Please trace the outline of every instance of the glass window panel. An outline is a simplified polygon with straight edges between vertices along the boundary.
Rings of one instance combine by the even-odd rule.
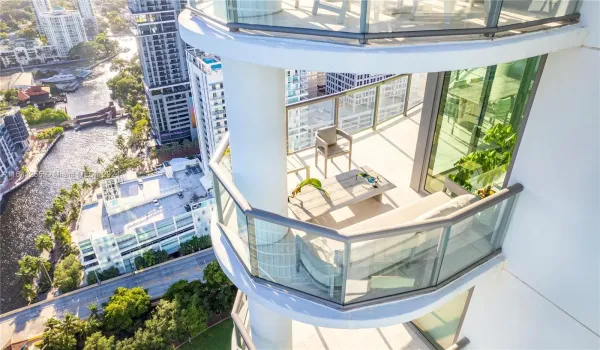
[[[179,249],[179,242],[177,238],[173,238],[175,239],[164,241],[166,242],[161,243],[161,249],[166,251],[169,254],[171,254],[175,252]]]
[[[442,97],[439,107],[425,189],[430,192],[442,191],[445,179],[450,179],[466,189],[475,193],[479,190],[502,187],[504,177],[509,165],[525,110],[536,75],[539,63],[539,57],[535,57],[489,67],[455,71],[446,73],[442,90]]]
[[[406,92],[408,81],[408,76],[406,76],[401,78],[393,80],[380,86],[379,88],[378,113],[377,121],[380,123],[402,114],[403,114],[406,97]]]
[[[137,245],[137,241],[135,235],[131,234],[132,235],[127,235],[119,238],[117,239],[117,243],[120,250],[123,250],[131,247]]]
[[[308,148],[313,147],[315,143],[315,134],[318,129],[329,126],[334,125],[334,99],[331,99],[307,105],[288,109],[288,152],[291,153]]]
[[[144,232],[138,233],[138,241],[141,243],[151,239],[157,236],[156,232],[154,228],[154,226],[152,223],[152,228],[148,227],[147,232],[146,230],[142,231]],[[138,230],[139,229],[136,229],[136,233]]]
[[[253,218],[251,227],[252,237],[250,243],[253,269],[258,277],[325,299],[341,303],[341,296],[343,272],[344,243],[259,219]]]
[[[504,236],[504,229],[501,224],[503,222],[502,217],[509,214],[511,204],[515,197],[512,197],[451,226],[447,246],[444,253],[439,276],[438,283],[442,282],[462,270],[488,255],[500,247]]]
[[[162,235],[174,230],[175,229],[175,225],[173,221],[173,218],[169,218],[156,222],[156,226],[158,234]]]
[[[195,232],[193,231],[188,233],[183,234],[180,236],[179,237],[180,242],[183,243],[190,240],[195,236]]]
[[[346,285],[345,302],[349,303],[358,302],[411,291],[428,287],[432,285],[432,275],[437,247],[442,230],[438,228],[430,231],[405,234],[351,244],[350,259]]]
[[[425,92],[426,83],[427,77],[427,73],[416,73],[412,74],[409,94],[408,109],[410,109],[422,103],[423,103]]]
[[[191,224],[193,223],[193,219],[191,214],[189,214],[178,218],[176,218],[175,223],[176,221],[177,228],[181,228]]]
[[[205,12],[213,14],[221,19],[224,13],[227,12],[229,22],[275,26],[349,32],[360,32],[360,5],[355,2],[350,2],[338,0],[328,1],[321,1],[319,6],[313,12],[314,0],[282,0],[260,1],[240,0],[236,1],[214,0],[211,5],[196,5],[196,8],[202,8]],[[224,9],[227,2],[228,12]],[[345,4],[349,7],[344,11]]]
[[[221,210],[221,214],[223,219],[222,223],[224,227],[224,232],[230,243],[248,270],[250,270],[249,260],[248,237],[247,219],[245,215],[226,190],[224,186],[218,181],[217,182],[219,187],[218,189],[220,196],[220,204],[217,210]]]
[[[368,0],[368,31],[371,33],[409,31],[453,29],[472,28],[485,28],[488,9],[491,0],[479,1],[464,1],[446,0],[442,1],[424,0]]]
[[[373,87],[344,95],[338,99],[338,128],[348,133],[352,133],[372,127],[373,123],[376,92],[376,88]]]
[[[456,337],[459,333],[459,328],[461,319],[466,311],[469,295],[472,291],[472,289],[464,292],[458,295],[450,301],[434,311],[419,318],[411,321],[427,339],[439,349],[446,349],[456,342]]]
[[[498,26],[529,22],[537,20],[563,16],[572,14],[577,12],[577,0],[556,0],[552,1],[538,0],[527,1],[517,0],[503,0],[501,10]]]

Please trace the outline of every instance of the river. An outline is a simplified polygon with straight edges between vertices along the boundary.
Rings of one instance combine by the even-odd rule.
[[[43,225],[44,212],[62,187],[68,187],[81,180],[79,176],[84,165],[89,166],[93,171],[101,169],[96,160],[101,157],[107,160],[117,153],[115,142],[118,135],[125,132],[123,119],[114,126],[98,126],[78,131],[66,131],[64,137],[57,144],[40,166],[40,176],[36,177],[4,199],[2,215],[0,213],[0,314],[26,305],[26,301],[20,296],[21,286],[15,275],[18,268],[18,260],[26,254],[37,255],[34,243],[35,237],[45,232]],[[94,73],[84,81],[81,87],[75,92],[68,94],[67,112],[72,116],[93,112],[107,106],[110,100],[110,92],[105,83],[117,73],[110,71],[110,60],[94,68]],[[135,37],[121,37],[117,39],[122,47],[130,48],[130,52],[120,53],[120,57],[128,59],[136,54]]]

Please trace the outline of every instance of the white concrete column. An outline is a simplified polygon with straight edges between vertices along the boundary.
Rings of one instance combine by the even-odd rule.
[[[282,215],[287,216],[286,124],[285,117],[285,69],[263,66],[222,58],[226,103],[234,183],[252,206]]]
[[[285,350],[292,349],[292,320],[272,311],[255,301],[250,299],[248,300],[249,306],[250,318],[251,336],[257,350]]]
[[[252,207],[287,217],[287,163],[285,97],[285,70],[276,68],[247,63],[224,58],[222,61],[233,176],[234,183]],[[248,237],[250,252],[251,273],[256,276],[285,285],[294,278],[296,262],[295,238],[288,228],[258,219],[248,221]]]
[[[287,170],[286,163],[287,150],[286,146],[285,97],[285,70],[226,59],[223,59],[223,72],[234,183],[251,206],[287,217]],[[256,245],[268,245],[281,241],[287,232],[286,228],[254,219]]]

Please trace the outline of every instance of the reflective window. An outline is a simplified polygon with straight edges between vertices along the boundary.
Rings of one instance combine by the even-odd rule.
[[[442,190],[447,179],[474,193],[480,190],[485,190],[484,196],[489,194],[496,188],[501,187],[510,162],[525,109],[537,71],[539,63],[539,56],[494,66],[446,72],[436,124],[425,189],[430,192],[436,192]]]

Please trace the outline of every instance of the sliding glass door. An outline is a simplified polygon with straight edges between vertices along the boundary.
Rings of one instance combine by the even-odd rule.
[[[432,193],[443,189],[447,181],[451,181],[472,192],[484,195],[501,187],[512,156],[523,117],[540,62],[540,56],[487,67],[459,70],[445,73],[441,89],[440,100],[425,183],[425,190]]]

